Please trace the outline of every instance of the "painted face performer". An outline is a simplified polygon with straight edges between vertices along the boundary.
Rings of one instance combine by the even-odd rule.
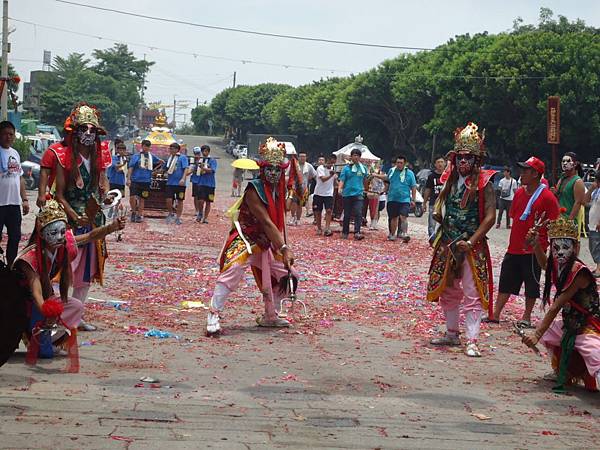
[[[287,275],[293,263],[293,254],[285,242],[283,234],[285,225],[285,196],[286,192],[284,172],[287,165],[284,161],[286,147],[270,137],[265,144],[261,145],[259,152],[260,178],[250,181],[243,195],[227,213],[232,219],[232,227],[219,258],[220,270],[207,318],[207,334],[211,335],[220,332],[219,313],[223,308],[230,293],[236,289],[247,267],[251,267],[257,284],[263,295],[265,311],[263,316],[257,319],[259,326],[274,327],[287,327],[290,323],[277,315],[282,293],[278,287],[280,281]]]
[[[461,302],[465,313],[467,342],[465,353],[469,356],[476,357],[481,356],[477,343],[483,309],[491,310],[492,304],[493,283],[490,254],[486,239],[486,234],[494,224],[496,211],[494,190],[490,181],[495,172],[480,169],[485,155],[484,142],[484,135],[479,134],[477,125],[469,123],[466,127],[455,131],[455,147],[449,154],[449,164],[441,178],[444,186],[435,204],[434,219],[440,223],[434,242],[434,255],[431,263],[427,297],[429,301],[439,301],[444,312],[447,330],[443,337],[432,339],[431,345],[460,345],[459,332],[459,309]]]
[[[61,344],[67,348],[71,357],[69,371],[77,372],[79,365],[77,353],[76,328],[80,322],[83,312],[83,303],[67,295],[71,282],[71,262],[77,255],[77,245],[84,245],[91,240],[100,239],[112,232],[123,228],[124,221],[120,220],[110,225],[94,229],[91,233],[75,236],[67,226],[67,215],[61,205],[53,199],[46,201],[37,216],[35,227],[28,244],[18,255],[13,267],[24,275],[31,293],[29,339],[27,363],[35,363],[38,356],[51,357]],[[60,331],[53,334],[51,338],[52,347],[48,351],[40,346],[41,332],[55,324],[60,325],[70,332]],[[59,295],[56,295],[52,282],[57,277],[59,281]]]
[[[71,167],[74,156],[72,151],[77,145],[78,138],[77,121],[91,122],[92,127],[99,119],[99,112],[96,108],[83,103],[76,105],[64,124],[64,137],[63,141],[51,145],[44,153],[40,162],[41,167],[37,203],[40,208],[45,204],[47,191],[54,193],[56,189],[55,181],[59,165],[65,171],[69,171]],[[109,145],[109,141],[104,141],[98,144],[98,140],[96,143],[96,153],[98,157],[98,167],[108,168],[112,162]],[[84,162],[79,155],[74,159],[79,167]],[[95,130],[96,135],[102,134],[106,134],[103,128],[99,127]],[[84,139],[89,139],[93,133],[89,133]],[[97,115],[95,119],[90,116]],[[88,119],[84,118],[89,115]],[[83,126],[80,131],[84,130]]]
[[[65,209],[69,225],[76,235],[84,234],[104,224],[104,216],[100,210],[100,204],[109,187],[105,171],[113,162],[109,152],[105,155],[98,136],[106,133],[100,124],[100,113],[95,107],[82,103],[75,107],[65,123],[67,149],[62,158],[58,159],[56,175],[56,198]],[[72,263],[73,279],[73,296],[85,303],[91,282],[96,281],[102,283],[104,264],[107,254],[106,245],[103,239],[78,248],[78,254]],[[95,327],[82,321],[80,328],[86,331],[93,331]]]
[[[543,297],[543,305],[551,304],[544,317],[535,330],[523,337],[523,342],[533,348],[541,340],[550,352],[552,359],[552,366],[557,376],[557,382],[553,389],[559,392],[563,391],[565,385],[582,378],[587,388],[592,389],[600,387],[600,302],[595,280],[591,272],[577,256],[579,248],[578,237],[578,226],[576,222],[563,216],[548,223],[548,235],[550,239],[550,252],[548,257],[540,247],[536,228],[531,229],[527,237],[529,242],[533,243],[536,256],[541,266],[545,268],[545,285]],[[550,292],[553,285],[556,289],[554,299],[550,302]],[[562,311],[562,318],[554,319]]]

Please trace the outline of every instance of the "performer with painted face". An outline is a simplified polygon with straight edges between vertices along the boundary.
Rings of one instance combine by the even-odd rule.
[[[465,314],[467,342],[465,352],[468,356],[477,357],[481,356],[477,343],[479,334],[482,310],[492,311],[493,278],[489,250],[486,240],[486,234],[494,224],[496,211],[495,195],[491,179],[496,172],[480,169],[485,155],[484,134],[479,134],[477,124],[468,123],[466,127],[455,131],[455,147],[448,155],[449,164],[441,177],[441,182],[445,183],[434,207],[434,219],[440,223],[434,242],[434,255],[431,263],[427,297],[429,301],[439,301],[445,315],[447,331],[444,336],[430,340],[432,345],[460,345],[459,332],[459,314],[461,303]]]
[[[538,235],[539,225],[531,229],[527,237],[534,246],[536,256],[540,265],[545,268],[545,285],[543,297],[543,305],[550,305],[544,317],[535,330],[523,336],[523,342],[533,348],[540,340],[547,347],[552,358],[552,366],[557,376],[557,380],[554,390],[562,391],[565,385],[582,377],[588,389],[600,388],[600,301],[594,276],[588,267],[577,257],[579,249],[578,234],[578,226],[576,222],[562,216],[548,223],[548,235],[550,239],[550,251],[547,257],[539,243]],[[552,285],[557,289],[551,302],[550,295]],[[559,312],[563,313],[561,318],[556,318]]]
[[[107,134],[100,124],[100,113],[96,108],[85,103],[80,103],[73,110],[65,123],[65,147],[64,157],[58,159],[56,174],[56,198],[63,206],[67,215],[69,224],[76,236],[90,232],[94,228],[104,225],[104,216],[100,210],[100,204],[105,200],[104,195],[110,189],[105,171],[112,163],[110,151],[105,152],[100,142],[99,135]],[[78,247],[77,257],[72,261],[73,281],[73,296],[85,303],[91,283],[96,280],[102,284],[105,258],[108,256],[105,241],[101,240]],[[85,331],[94,331],[95,327],[82,321],[79,327]]]
[[[70,371],[77,371],[78,366],[77,353],[76,329],[81,319],[84,307],[82,302],[68,295],[68,291],[72,281],[71,263],[77,256],[77,246],[83,246],[92,241],[104,238],[108,234],[123,228],[125,223],[122,218],[109,225],[97,228],[87,233],[75,236],[67,226],[67,215],[63,207],[56,200],[47,200],[37,215],[35,227],[28,244],[18,255],[13,267],[24,275],[31,294],[31,304],[28,308],[30,318],[29,335],[28,362],[34,363],[38,356],[51,357],[61,344],[66,345],[72,357]],[[54,333],[51,337],[53,348],[50,348],[50,354],[44,354],[44,349],[40,348],[40,340],[41,330],[55,324],[61,325],[65,330]],[[59,283],[59,293],[57,296],[52,283],[57,278]],[[66,330],[70,331],[69,339]]]
[[[583,170],[576,154],[572,152],[568,152],[563,155],[561,165],[563,173],[554,189],[555,195],[557,196],[560,206],[565,209],[564,216],[579,223],[583,222],[584,207],[586,189],[583,180]]]
[[[259,149],[260,177],[249,182],[242,197],[230,209],[227,214],[232,220],[232,227],[219,258],[220,272],[211,301],[207,321],[207,335],[216,334],[221,330],[219,316],[229,295],[236,289],[244,274],[246,267],[251,267],[257,285],[262,292],[265,312],[263,316],[257,319],[258,325],[268,327],[288,327],[290,322],[278,317],[278,311],[283,293],[279,288],[279,281],[288,275],[294,260],[291,249],[286,245],[284,240],[286,187],[283,173],[287,166],[285,159],[285,145],[270,137]]]

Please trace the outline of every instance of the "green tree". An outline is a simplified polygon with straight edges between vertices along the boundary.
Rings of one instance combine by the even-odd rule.
[[[72,53],[65,58],[56,56],[49,76],[44,78],[42,82],[43,91],[41,100],[44,107],[43,120],[56,125],[60,126],[75,104],[82,101],[96,105],[101,110],[103,125],[109,130],[114,130],[123,116],[134,113],[141,103],[141,81],[146,75],[153,62],[136,59],[124,44],[116,44],[114,48],[105,50],[95,50],[93,54],[97,61],[94,66],[82,53]]]

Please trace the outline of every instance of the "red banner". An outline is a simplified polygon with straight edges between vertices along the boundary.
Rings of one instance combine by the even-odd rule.
[[[547,143],[550,144],[555,144],[555,145],[560,143],[560,97],[556,96],[548,96],[547,119]]]

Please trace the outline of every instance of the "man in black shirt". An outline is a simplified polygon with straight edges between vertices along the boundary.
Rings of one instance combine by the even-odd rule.
[[[433,218],[433,207],[442,189],[443,185],[440,181],[440,178],[446,166],[446,162],[444,158],[440,156],[435,160],[434,169],[428,177],[425,187],[423,210],[426,211],[429,204],[428,227],[428,235],[431,240],[436,228],[436,224]]]

